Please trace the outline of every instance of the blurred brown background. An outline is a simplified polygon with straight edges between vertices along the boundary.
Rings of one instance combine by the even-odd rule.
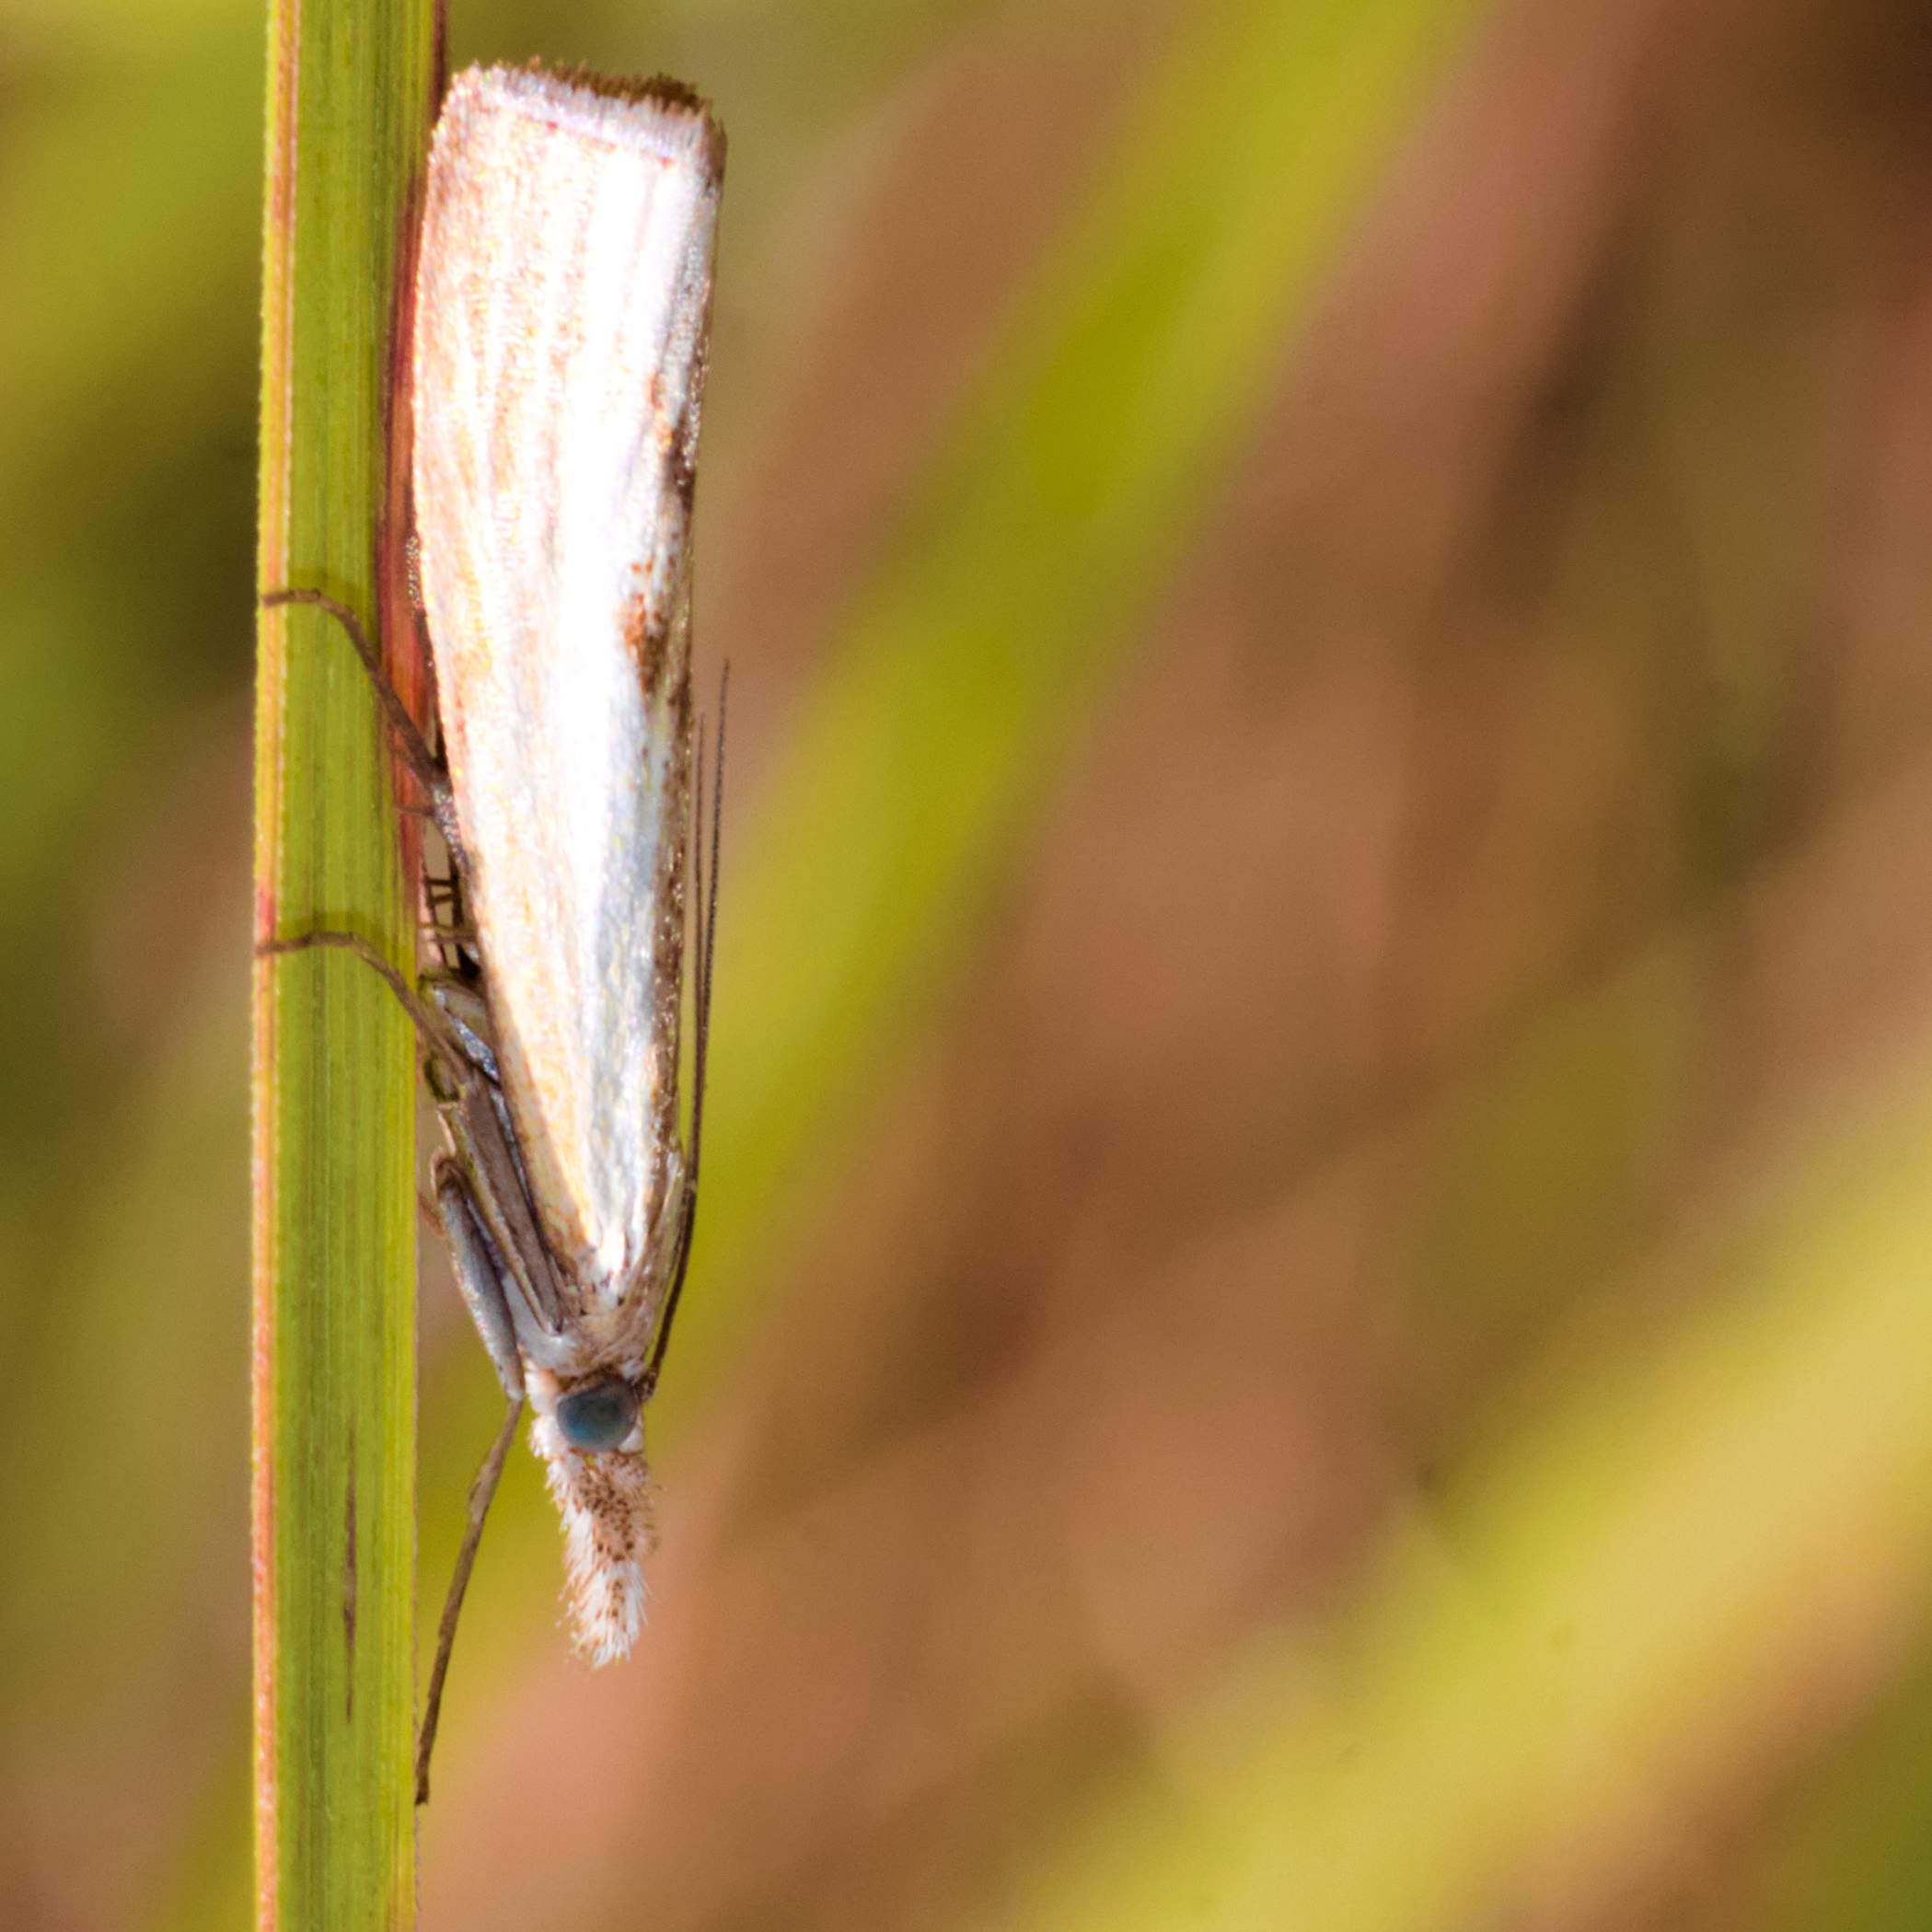
[[[422,1844],[426,1926],[936,1927],[955,1925],[1900,1929],[1932,1925],[1932,14],[1923,5],[1533,0],[1467,18],[1336,236],[1225,447],[1191,479],[1151,598],[1118,615],[1010,794],[996,852],[936,920],[911,978],[853,1005],[777,1198],[707,1203],[766,1231],[711,1257],[666,1388],[653,1625],[631,1665],[593,1677],[565,1655],[554,1523],[521,1452],[480,1568]],[[0,1422],[0,1923],[14,1928],[241,1925],[248,1918],[245,1026],[260,22],[240,0],[29,0],[0,21],[0,1315],[11,1372]],[[785,818],[855,610],[890,573],[1090,196],[1205,27],[1178,6],[477,4],[454,6],[452,61],[534,55],[689,76],[718,100],[733,145],[700,515],[700,652],[733,662],[732,863]],[[425,1244],[423,1595],[439,1597],[466,1475],[495,1411],[491,1376]],[[728,868],[719,1049],[802,947],[735,919]],[[908,743],[911,781],[945,782],[945,744]]]

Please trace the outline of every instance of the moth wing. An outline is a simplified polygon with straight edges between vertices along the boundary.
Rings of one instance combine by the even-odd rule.
[[[623,1301],[645,1255],[676,1131],[689,731],[688,542],[692,480],[705,362],[723,137],[702,103],[670,83],[613,91],[524,70],[488,69],[459,75],[440,116],[428,168],[414,330],[415,510],[439,700],[506,1092],[544,1234],[587,1302]]]

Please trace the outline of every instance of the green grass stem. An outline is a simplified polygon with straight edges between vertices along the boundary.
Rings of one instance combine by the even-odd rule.
[[[415,1396],[413,1045],[408,1024],[375,976],[345,955],[318,953],[256,962],[254,1012],[253,1493],[257,1924],[291,1932],[352,1932],[413,1922],[414,1841],[412,1797]],[[378,623],[389,433],[387,402],[402,218],[421,164],[432,107],[434,18],[418,0],[273,0],[268,81],[258,588],[320,586]],[[274,610],[260,618],[257,723],[256,939],[346,926],[408,965],[414,944],[384,747],[365,678],[345,642],[318,612]]]

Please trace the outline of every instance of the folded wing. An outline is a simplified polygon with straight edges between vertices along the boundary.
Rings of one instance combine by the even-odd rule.
[[[624,90],[492,68],[459,75],[445,102],[428,171],[414,330],[415,509],[438,695],[506,1091],[544,1233],[587,1310],[635,1293],[675,1140],[689,756],[688,531],[723,154],[722,136],[702,103],[671,83]]]

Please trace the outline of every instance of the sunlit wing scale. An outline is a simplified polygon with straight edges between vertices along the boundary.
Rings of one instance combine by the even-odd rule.
[[[631,87],[494,68],[463,73],[451,86],[435,132],[426,185],[414,334],[414,487],[422,589],[436,670],[439,709],[497,1059],[528,1196],[563,1301],[555,1334],[524,1349],[538,1448],[563,1516],[579,1642],[598,1661],[628,1650],[640,1619],[650,1512],[640,1426],[619,1449],[590,1454],[566,1442],[555,1418],[559,1394],[603,1371],[636,1380],[669,1267],[678,1180],[677,1095],[690,772],[688,538],[723,141],[705,105],[674,82]]]

